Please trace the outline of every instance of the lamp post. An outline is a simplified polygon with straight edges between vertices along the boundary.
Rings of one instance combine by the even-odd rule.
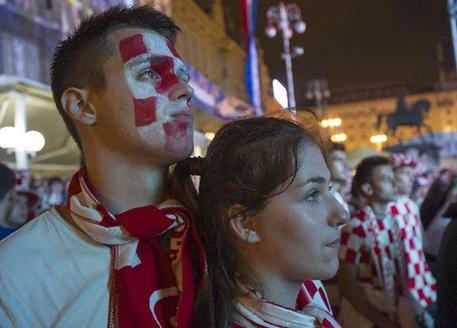
[[[323,79],[315,79],[307,82],[306,94],[306,98],[312,100],[310,99],[315,99],[316,106],[322,118],[325,116],[324,114],[327,107],[327,101],[331,94],[328,86],[328,82]]]
[[[448,0],[448,11],[450,19],[450,24],[452,36],[452,41],[454,53],[454,58],[456,69],[457,71],[457,27],[456,23],[457,13],[457,5],[456,0]]]
[[[380,152],[382,151],[383,145],[387,140],[387,136],[383,134],[378,134],[380,135],[374,135],[370,137],[370,142],[374,144],[375,144],[377,151]]]
[[[279,29],[282,34],[284,51],[281,56],[284,61],[286,66],[288,99],[288,105],[292,110],[294,117],[296,113],[295,105],[296,107],[292,66],[292,58],[303,54],[305,50],[301,47],[294,47],[291,51],[290,44],[290,40],[293,35],[293,30],[300,34],[305,32],[306,28],[305,22],[302,20],[300,7],[295,3],[287,4],[280,2],[278,6],[273,6],[268,9],[266,15],[268,20],[265,30],[266,35],[271,38],[275,37]]]

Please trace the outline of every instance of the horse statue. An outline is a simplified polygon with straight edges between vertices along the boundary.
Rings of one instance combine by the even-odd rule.
[[[379,130],[384,118],[387,125],[387,135],[391,134],[395,136],[396,130],[399,126],[405,126],[416,127],[417,133],[422,136],[422,127],[426,128],[430,134],[432,131],[431,127],[424,123],[424,115],[429,112],[431,104],[429,100],[423,99],[416,101],[409,109],[406,104],[404,95],[400,95],[397,101],[397,107],[395,112],[389,113],[380,113],[377,117],[376,129]]]

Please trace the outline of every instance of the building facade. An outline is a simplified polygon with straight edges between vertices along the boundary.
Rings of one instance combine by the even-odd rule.
[[[414,116],[414,106],[420,103],[429,109],[423,112],[423,125],[419,131],[413,126],[399,126],[393,134],[389,129],[386,117],[389,115],[393,116],[398,111],[399,97],[383,97],[358,101],[347,102],[331,105],[327,113],[327,118],[341,118],[341,124],[337,127],[330,127],[326,128],[328,135],[346,134],[345,146],[349,152],[359,149],[370,148],[378,150],[399,145],[426,143],[434,144],[442,150],[441,154],[443,158],[457,157],[457,89],[432,91],[406,95],[403,103],[409,117]],[[372,137],[384,134],[387,138],[386,142],[374,143]]]

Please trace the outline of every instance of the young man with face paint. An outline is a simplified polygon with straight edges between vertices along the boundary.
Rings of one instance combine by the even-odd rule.
[[[192,214],[175,199],[181,196],[171,189],[168,174],[169,166],[188,157],[193,149],[193,119],[189,104],[192,92],[186,67],[173,46],[178,28],[168,17],[148,7],[114,7],[82,22],[81,26],[57,47],[52,66],[52,88],[57,107],[83,154],[86,165],[75,174],[70,183],[67,203],[63,206],[50,209],[9,238],[0,247],[0,285],[0,321],[3,327],[79,326],[86,327],[188,327],[191,321],[195,299],[204,273],[204,255],[194,228]]]
[[[340,269],[338,275],[340,289],[344,298],[341,310],[341,319],[346,327],[407,327],[415,327],[417,322],[432,319],[424,310],[436,300],[436,284],[428,268],[423,254],[421,232],[417,224],[417,217],[395,202],[394,173],[387,157],[373,156],[365,159],[357,166],[354,184],[367,200],[367,206],[355,213],[342,232],[340,254]]]

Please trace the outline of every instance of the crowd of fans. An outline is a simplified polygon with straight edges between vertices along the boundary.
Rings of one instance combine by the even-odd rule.
[[[373,156],[365,158],[354,168],[347,163],[344,145],[333,143],[327,159],[332,178],[334,196],[351,215],[352,219],[342,230],[340,257],[340,270],[337,277],[326,283],[333,309],[347,326],[370,327],[372,323],[366,321],[364,317],[374,318],[378,326],[389,326],[389,322],[394,320],[385,314],[389,312],[386,304],[376,304],[376,289],[388,288],[388,262],[383,263],[382,258],[391,258],[395,262],[393,271],[402,269],[402,264],[389,252],[399,252],[395,245],[398,240],[409,243],[402,251],[408,253],[404,256],[405,284],[416,284],[417,289],[412,288],[412,298],[424,307],[432,318],[437,316],[436,292],[440,285],[434,278],[442,279],[442,284],[447,286],[453,283],[454,268],[450,262],[453,255],[455,232],[452,223],[457,216],[457,173],[452,169],[431,166],[422,158],[396,152],[388,156]],[[57,177],[46,179],[29,177],[27,172],[15,172],[0,162],[0,235],[2,239],[50,207],[63,204],[66,200],[66,182]],[[457,316],[456,310],[446,304],[455,297],[447,295],[441,299],[441,317],[450,322],[455,319],[448,316]],[[370,216],[381,225],[375,227],[367,225]],[[356,291],[360,286],[366,290],[363,294]],[[394,221],[387,221],[386,216],[392,217]],[[409,213],[413,221],[407,222]],[[366,235],[374,231],[373,238]],[[366,252],[373,246],[373,253]],[[380,247],[384,242],[385,250]],[[397,219],[403,215],[403,221]],[[426,315],[421,320],[428,320]],[[421,282],[417,283],[418,276]]]
[[[15,172],[4,164],[0,163],[0,239],[2,239],[46,210],[50,207],[63,204],[66,200],[66,182],[58,177],[53,177],[48,179],[40,178],[30,178],[27,172],[23,171]]]
[[[344,148],[335,144],[329,155],[329,168],[332,174],[335,195],[349,210],[352,219],[342,229],[339,272],[336,278],[328,282],[326,287],[335,311],[344,325],[350,327],[395,327],[400,322],[401,326],[412,327],[419,323],[421,327],[452,327],[457,320],[455,288],[456,284],[457,265],[454,252],[457,233],[453,227],[457,212],[457,177],[454,169],[430,165],[425,156],[416,156],[399,153],[394,153],[387,156],[373,156],[363,159],[353,170],[353,174],[344,174],[344,168],[348,173],[351,169],[346,163]],[[388,313],[401,313],[401,318],[394,318]],[[398,304],[400,310],[390,309],[393,304]],[[386,299],[379,296],[385,293],[389,304],[384,303]],[[392,299],[400,293],[400,300]]]

